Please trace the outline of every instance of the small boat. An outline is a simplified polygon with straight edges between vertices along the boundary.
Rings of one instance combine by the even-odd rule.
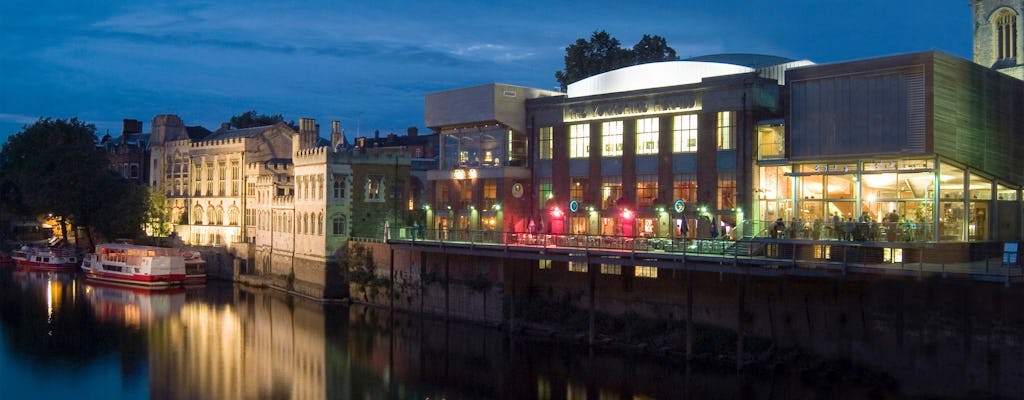
[[[184,251],[182,254],[184,258],[186,274],[185,285],[197,285],[204,284],[207,278],[206,271],[206,262],[202,258],[200,253],[196,251]]]
[[[182,285],[186,278],[185,262],[180,249],[138,245],[123,243],[107,243],[96,246],[95,252],[87,255],[84,260],[81,267],[86,274],[87,279],[128,285],[154,288],[176,286]]]
[[[23,246],[21,249],[14,252],[11,257],[18,268],[37,271],[72,271],[78,264],[77,258],[73,252],[69,250],[54,248],[43,248]]]

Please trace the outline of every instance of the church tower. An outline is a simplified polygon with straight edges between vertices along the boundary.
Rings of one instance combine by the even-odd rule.
[[[974,62],[997,70],[1019,79],[1024,79],[1024,45],[1022,23],[1024,19],[1021,14],[1024,9],[1024,0],[971,0],[971,5],[973,9],[973,23],[974,29],[973,52]]]

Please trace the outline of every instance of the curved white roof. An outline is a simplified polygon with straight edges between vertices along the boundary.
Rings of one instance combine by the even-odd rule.
[[[569,98],[644,89],[698,83],[704,78],[742,73],[755,72],[753,68],[731,64],[711,62],[689,61],[667,61],[629,66],[590,77],[568,85],[567,92]]]

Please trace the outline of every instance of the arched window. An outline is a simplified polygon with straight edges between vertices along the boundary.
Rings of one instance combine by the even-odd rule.
[[[239,211],[237,207],[231,206],[228,211],[228,225],[239,225]]]
[[[203,222],[203,216],[204,214],[203,209],[200,205],[196,205],[193,210],[191,223],[194,224],[202,224]]]
[[[323,228],[324,218],[323,213],[318,213],[317,216],[316,227],[317,225],[317,234],[319,235],[323,235],[324,233]]]
[[[332,235],[344,235],[346,232],[346,220],[344,214],[338,214],[332,217]]]
[[[993,31],[996,36],[995,42],[997,45],[996,54],[997,52],[997,60],[1016,60],[1017,56],[1017,39],[1018,35],[1017,24],[1017,17],[1016,13],[1008,9],[1004,9],[995,13],[992,21],[995,28]]]

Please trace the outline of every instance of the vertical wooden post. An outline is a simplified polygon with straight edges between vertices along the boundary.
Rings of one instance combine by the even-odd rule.
[[[588,264],[587,273],[588,273],[589,299],[589,310],[588,345],[593,346],[595,335],[595,314],[596,278],[597,268],[595,268],[595,264]]]
[[[744,322],[745,302],[745,287],[746,275],[741,275],[738,280],[737,319],[737,323],[736,330],[737,334],[736,361],[736,369],[741,371],[743,364],[744,332],[743,326]]]
[[[687,270],[687,303],[686,340],[686,358],[688,361],[693,359],[693,285],[694,287],[692,270]]]

